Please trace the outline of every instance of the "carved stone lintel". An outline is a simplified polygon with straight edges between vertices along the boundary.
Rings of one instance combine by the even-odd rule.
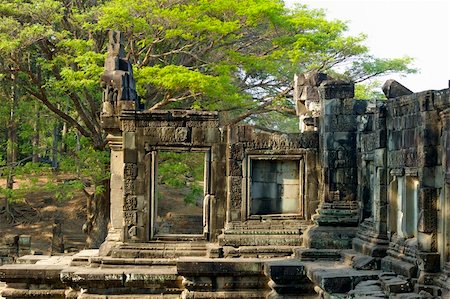
[[[396,169],[391,169],[390,174],[393,176],[399,177],[404,175],[405,172],[403,168],[394,168]]]
[[[415,167],[406,167],[404,171],[406,176],[415,177],[419,176],[418,175],[418,169]]]

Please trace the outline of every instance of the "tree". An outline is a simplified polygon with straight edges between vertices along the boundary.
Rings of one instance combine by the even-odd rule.
[[[281,0],[111,0],[107,1],[39,0],[1,0],[0,5],[0,72],[4,81],[14,75],[17,91],[39,102],[67,125],[68,131],[77,133],[90,143],[84,145],[97,151],[105,150],[106,139],[99,120],[101,96],[99,85],[106,49],[107,31],[111,29],[123,31],[127,38],[127,53],[133,64],[139,93],[149,110],[172,108],[213,109],[222,111],[226,122],[231,123],[251,118],[250,122],[257,122],[257,115],[265,114],[264,122],[258,123],[273,129],[289,129],[289,124],[283,123],[284,114],[293,112],[293,104],[290,98],[293,74],[310,70],[328,71],[348,61],[352,67],[343,75],[363,79],[393,71],[410,72],[407,60],[377,60],[368,56],[368,50],[363,44],[365,36],[345,36],[347,25],[340,21],[328,21],[322,11],[309,9],[305,6],[288,9]],[[107,191],[107,181],[97,178],[97,184]],[[107,198],[98,194],[95,200],[107,202]],[[93,165],[99,169],[104,169],[106,165]]]

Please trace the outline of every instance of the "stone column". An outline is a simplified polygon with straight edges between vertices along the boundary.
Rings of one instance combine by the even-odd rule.
[[[111,185],[110,194],[110,227],[105,241],[100,248],[100,255],[106,255],[110,249],[115,243],[123,241],[123,220],[124,216],[123,211],[123,170],[124,166],[123,159],[123,151],[122,134],[118,135],[109,134],[107,137],[108,144],[111,150],[110,166],[111,178],[110,187]]]
[[[441,143],[443,147],[442,156],[442,164],[444,175],[444,184],[441,192],[444,192],[443,197],[444,198],[442,210],[443,214],[442,215],[443,219],[442,220],[443,225],[442,230],[444,246],[443,247],[444,251],[442,255],[444,258],[444,268],[446,272],[450,275],[450,213],[448,212],[450,209],[450,108],[448,108],[441,112],[440,116],[442,123],[442,128]]]
[[[433,95],[430,91],[418,97],[422,119],[422,125],[416,129],[416,138],[420,136],[423,137],[417,149],[417,153],[419,164],[418,199],[417,228],[418,257],[419,283],[429,284],[430,278],[436,275],[440,270],[440,260],[441,256],[438,250],[438,210],[439,194],[443,189],[441,176],[438,173],[442,171],[439,151],[440,143],[441,124],[438,112],[435,108],[431,108],[429,104],[433,100]]]
[[[369,214],[367,208],[365,217],[362,217],[363,221],[359,226],[357,236],[353,241],[353,248],[359,252],[377,258],[385,257],[389,244],[387,233],[387,191],[388,193],[387,180],[386,134],[386,119],[385,106],[378,105],[374,114],[363,116],[366,118],[360,120],[359,139],[359,147],[363,162],[360,166],[360,179],[359,184],[367,184],[365,191],[360,189],[359,198],[361,201],[365,195],[363,192],[370,192],[370,198],[371,208]],[[373,167],[369,174],[365,168],[371,166]],[[372,127],[365,128],[364,123],[368,123]]]
[[[320,148],[322,164],[322,179],[321,202],[316,214],[311,217],[316,225],[305,232],[304,242],[306,247],[315,248],[351,248],[351,241],[356,233],[356,227],[359,221],[359,205],[356,199],[357,191],[357,172],[356,139],[357,122],[354,107],[355,103],[353,99],[354,91],[354,84],[345,82],[328,80],[320,84],[319,91],[321,98],[320,125]]]

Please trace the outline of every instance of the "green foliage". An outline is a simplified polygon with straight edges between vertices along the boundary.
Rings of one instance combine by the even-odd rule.
[[[345,72],[345,75],[351,78],[357,82],[361,82],[377,76],[390,74],[395,73],[408,74],[417,73],[418,70],[415,68],[410,66],[413,61],[412,57],[406,57],[390,59],[376,58],[369,55],[364,55],[363,59],[353,62],[352,67]]]
[[[194,204],[198,198],[203,196],[204,191],[200,184],[204,178],[205,153],[179,152],[160,152],[158,159],[158,179],[159,183],[180,190],[184,193],[184,200],[186,204]]]
[[[46,183],[43,187],[44,190],[52,192],[53,197],[58,200],[67,200],[73,198],[73,197],[77,191],[81,191],[84,187],[83,183],[81,181],[77,180],[66,180],[68,181],[58,182],[50,181]]]
[[[381,84],[382,83],[374,79],[374,81],[366,83],[360,83],[355,85],[355,96],[353,96],[357,99],[363,100],[374,99],[385,99],[385,97],[380,88]]]
[[[188,182],[203,181],[205,159],[204,161],[204,153],[178,152],[163,152],[165,151],[159,153],[158,162],[158,178],[160,183],[173,187],[180,187],[187,186]]]
[[[38,163],[28,162],[22,166],[18,166],[11,169],[10,167],[4,168],[2,177],[7,177],[10,171],[13,171],[15,180],[20,180],[20,185],[16,185],[14,189],[10,189],[5,187],[0,187],[0,195],[6,198],[11,203],[22,202],[28,194],[35,192],[42,191],[50,192],[55,199],[60,200],[66,200],[72,198],[75,192],[80,190],[84,187],[81,181],[73,179],[69,180],[57,181],[53,172],[49,166]],[[40,177],[43,180],[39,180]]]
[[[199,198],[203,198],[204,194],[204,191],[202,187],[196,184],[194,184],[190,187],[189,191],[184,198],[184,202],[187,204],[195,204]]]
[[[331,71],[339,65],[349,65],[343,75],[358,81],[389,72],[412,73],[411,58],[388,59],[372,58],[364,44],[365,35],[346,36],[347,25],[343,22],[327,20],[324,12],[299,5],[292,9],[286,8],[281,0],[161,0],[121,0],[68,2],[48,0],[0,1],[0,59],[7,68],[0,68],[0,81],[9,82],[11,72],[15,73],[23,94],[40,101],[72,127],[91,142],[95,149],[104,149],[104,136],[99,125],[99,109],[101,98],[99,83],[106,51],[106,32],[111,29],[124,31],[126,38],[126,51],[134,66],[138,90],[148,108],[182,108],[223,110],[231,118],[279,97],[280,92],[291,85],[293,74],[310,70]],[[252,122],[275,128],[282,117],[271,116],[266,118],[253,117]],[[273,114],[286,109],[279,109],[280,102],[265,107],[262,112]],[[293,106],[288,92],[283,98],[281,105]]]
[[[297,131],[297,118],[291,115],[294,107],[289,92],[282,92],[292,85],[293,74],[311,70],[336,72],[346,66],[340,76],[359,81],[392,72],[409,73],[417,71],[410,66],[412,58],[383,59],[370,56],[364,43],[365,35],[346,36],[347,25],[343,22],[327,20],[324,12],[299,5],[289,10],[281,0],[112,0],[100,1],[6,0],[0,2],[0,106],[0,135],[6,137],[11,130],[17,130],[17,141],[0,139],[0,161],[7,161],[6,149],[18,145],[18,159],[25,159],[37,153],[43,162],[39,164],[28,163],[14,168],[14,174],[19,177],[33,176],[39,173],[51,178],[52,172],[48,162],[58,158],[60,172],[77,173],[78,183],[49,183],[46,187],[62,198],[81,187],[80,181],[91,181],[97,195],[103,191],[102,182],[109,177],[109,154],[106,147],[106,136],[101,128],[99,119],[102,94],[99,84],[107,49],[106,32],[111,29],[123,31],[126,37],[126,50],[134,68],[138,92],[148,108],[178,108],[220,110],[228,121],[249,111],[256,111],[246,121],[260,126],[286,132]],[[180,188],[191,184],[190,202],[197,192],[197,182],[203,179],[204,153],[196,156],[191,153],[161,153],[160,174],[161,183]],[[357,87],[357,96],[364,98],[371,97],[372,85],[361,86]],[[20,190],[1,190],[7,198],[20,198]],[[29,142],[39,134],[38,145]],[[29,188],[40,184],[31,180]]]

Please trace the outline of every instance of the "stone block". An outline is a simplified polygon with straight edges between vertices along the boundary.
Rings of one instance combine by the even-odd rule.
[[[304,246],[308,248],[327,249],[350,249],[352,246],[352,240],[356,235],[356,228],[350,227],[335,227],[319,226],[315,226],[304,232]]]
[[[324,122],[325,125],[324,128],[326,132],[356,132],[357,130],[357,125],[356,116],[354,115],[331,115],[325,117]]]
[[[137,223],[137,211],[126,211],[124,214],[124,219],[125,225],[132,225]]]
[[[352,267],[355,269],[360,270],[376,270],[377,268],[377,262],[375,258],[368,256],[357,256],[353,259],[352,263]]]
[[[388,99],[395,98],[406,95],[409,95],[413,93],[413,92],[395,80],[391,79],[389,79],[383,84],[382,88],[383,92]]]
[[[418,257],[419,255],[419,266],[418,264],[419,270],[424,271],[430,273],[436,273],[440,271],[440,254],[436,252],[419,252]]]
[[[318,260],[327,261],[338,261],[342,259],[341,251],[336,249],[306,249],[302,248],[300,249],[296,249],[294,253],[295,258],[300,260],[303,261],[320,261]]]
[[[205,258],[180,258],[177,262],[177,271],[180,275],[187,276],[230,276],[263,275],[264,271],[264,264],[261,260],[253,259],[238,260],[220,259],[209,260]]]
[[[123,210],[126,211],[136,210],[137,208],[137,197],[133,195],[129,195],[125,197],[125,201],[123,206]]]
[[[325,100],[334,99],[338,99],[353,98],[354,96],[354,85],[355,84],[346,82],[338,81],[324,81],[319,87],[319,92],[321,99],[327,99]]]
[[[398,150],[402,148],[403,146],[403,144],[402,131],[390,131],[388,135],[388,148],[391,150]]]
[[[404,166],[409,167],[417,167],[420,163],[418,155],[417,150],[416,148],[410,148],[406,149],[402,149],[401,152],[401,159],[403,160]]]
[[[253,136],[253,130],[251,126],[245,125],[243,126],[238,126],[238,141],[241,142],[245,142],[252,141],[254,137]]]
[[[353,109],[352,114],[361,115],[365,114],[367,112],[368,102],[370,101],[366,101],[354,100],[353,103]]]
[[[406,129],[402,131],[403,145],[405,147],[412,147],[416,146],[416,139],[417,141],[416,134],[416,129]]]
[[[402,275],[408,278],[416,277],[417,273],[417,265],[406,262],[395,258],[391,256],[385,256],[381,261],[381,268],[383,271],[390,272],[394,272],[398,274]]]
[[[418,227],[418,231],[425,233],[432,233],[436,232],[437,228],[437,189],[433,188],[419,188],[419,212]]]
[[[440,141],[440,128],[436,125],[426,125],[420,133],[420,139],[421,139],[424,146],[438,146]]]
[[[419,158],[420,159],[422,164],[426,167],[430,167],[438,165],[440,162],[441,154],[437,146],[424,146],[421,152],[421,154]]]
[[[412,287],[409,281],[398,277],[388,277],[390,278],[382,279],[381,282],[382,288],[389,294],[408,293],[412,291]]]

